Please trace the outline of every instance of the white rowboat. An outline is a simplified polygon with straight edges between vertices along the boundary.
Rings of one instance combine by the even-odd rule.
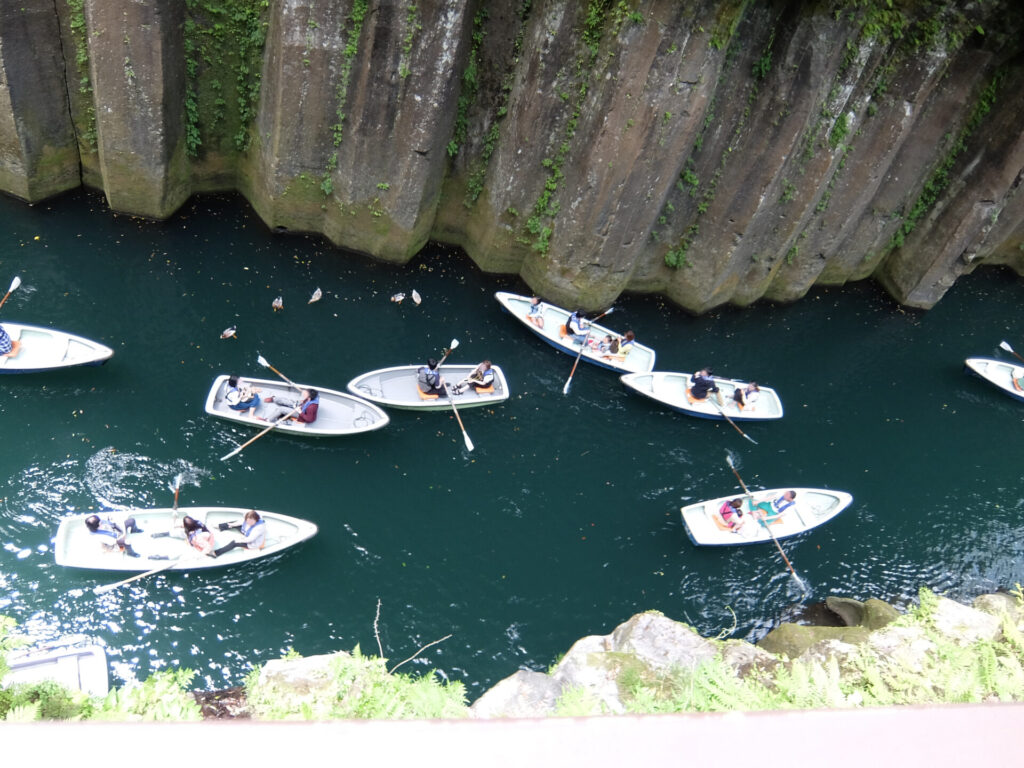
[[[713,392],[705,400],[692,401],[686,394],[691,384],[691,374],[670,372],[629,373],[620,377],[620,381],[630,390],[656,401],[669,408],[698,418],[724,420],[723,413],[734,421],[754,421],[780,419],[783,414],[782,404],[775,390],[760,385],[757,400],[741,409],[733,399],[733,394],[737,388],[743,389],[748,382],[713,377],[722,394],[723,404],[719,406]]]
[[[14,357],[6,356],[0,357],[0,374],[32,373],[77,366],[96,366],[104,363],[114,354],[111,348],[83,337],[54,329],[5,321],[1,324],[13,341],[20,342],[20,349]]]
[[[309,436],[345,436],[379,429],[389,424],[389,417],[382,409],[364,399],[342,392],[313,386],[319,394],[319,406],[316,420],[310,424],[288,420],[282,421],[275,427],[277,431]],[[228,389],[228,375],[220,375],[213,383],[206,399],[205,409],[208,414],[250,426],[263,429],[271,425],[267,419],[279,412],[279,405],[264,402],[265,397],[285,398],[296,402],[300,396],[298,391],[283,381],[240,377],[240,381],[260,389],[259,400],[254,416],[249,416],[247,411],[232,410],[225,399]]]
[[[262,558],[281,552],[314,536],[318,529],[312,522],[273,512],[258,511],[267,528],[266,544],[262,550],[234,548],[216,558],[201,554],[185,541],[181,521],[186,514],[204,523],[214,534],[217,548],[243,537],[237,530],[219,531],[219,523],[240,524],[249,508],[217,507],[182,507],[176,511],[170,508],[140,509],[98,513],[104,519],[109,517],[124,529],[124,519],[132,516],[142,533],[128,534],[127,541],[139,557],[133,557],[104,545],[110,538],[91,533],[84,524],[88,515],[78,515],[61,520],[53,543],[56,563],[62,566],[110,571],[145,572],[166,567],[168,571],[200,570],[225,566]]]
[[[109,689],[107,657],[103,646],[91,643],[83,636],[72,636],[57,641],[39,644],[28,648],[21,648],[8,652],[6,659],[9,669],[2,682],[5,687],[15,684],[32,684],[52,680],[71,690],[79,690],[91,696],[105,696]]]
[[[772,538],[781,539],[799,534],[825,523],[849,506],[853,500],[852,495],[846,492],[821,489],[792,487],[753,492],[753,503],[770,502],[789,490],[796,491],[795,504],[787,508],[771,525],[771,532],[750,510],[751,497],[738,493],[706,501],[698,502],[681,508],[682,519],[688,535],[694,544],[708,546],[728,546],[770,542]],[[719,509],[725,501],[742,497],[742,523],[737,530],[730,530],[719,514]]]
[[[970,372],[994,385],[1015,399],[1024,401],[1024,369],[1024,363],[1017,364],[996,359],[984,358],[967,358],[965,362],[965,369]],[[1015,377],[1013,372],[1020,368],[1019,375]],[[1022,381],[1020,385],[1014,383],[1015,378]]]
[[[451,400],[443,396],[425,397],[418,387],[418,371],[423,366],[413,365],[393,367],[371,371],[355,378],[346,387],[352,393],[382,406],[400,409],[434,411],[451,409],[452,401],[458,409],[496,404],[509,399],[509,389],[504,373],[497,365],[490,368],[494,373],[493,392],[477,392],[471,386],[459,395],[454,390],[455,386],[476,369],[477,365],[461,365],[441,364],[439,371],[453,392]]]
[[[531,306],[530,297],[504,292],[498,292],[494,295],[504,308],[523,325],[553,347],[575,358],[578,354],[582,360],[620,373],[649,372],[654,369],[655,353],[651,348],[635,342],[625,355],[602,353],[588,344],[580,354],[581,345],[573,344],[570,335],[563,336],[560,329],[565,325],[571,312],[546,302],[540,302],[540,315],[543,319],[543,328],[528,319],[528,313]],[[620,339],[623,335],[596,324],[592,324],[588,341],[599,342],[607,335]]]

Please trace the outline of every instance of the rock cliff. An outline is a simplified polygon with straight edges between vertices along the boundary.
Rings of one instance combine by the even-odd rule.
[[[399,263],[410,260],[429,239],[459,245],[486,271],[519,273],[535,291],[558,303],[605,307],[623,291],[661,292],[694,313],[725,303],[799,299],[811,286],[874,277],[905,305],[932,307],[959,276],[982,264],[1007,265],[1024,275],[1024,134],[1018,117],[1024,88],[1024,7],[1010,0],[977,3],[865,0],[789,3],[740,0],[189,0],[27,0],[0,4],[0,189],[32,203],[83,184],[104,190],[112,210],[166,218],[195,192],[239,190],[271,227],[320,232],[336,245]]]

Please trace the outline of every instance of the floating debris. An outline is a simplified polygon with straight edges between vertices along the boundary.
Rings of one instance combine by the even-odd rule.
[[[411,293],[411,297],[417,306],[420,304],[422,300],[421,297],[414,288]]]
[[[318,287],[313,293],[308,303],[310,304],[319,301],[322,297],[322,290]]]
[[[222,331],[220,338],[225,339],[236,337],[237,328],[233,325],[234,326],[229,327]]]
[[[400,292],[395,294],[390,297],[390,301],[396,303],[401,303],[406,297],[406,293]]]
[[[283,310],[283,297],[279,296],[273,300],[272,305],[274,311]]]

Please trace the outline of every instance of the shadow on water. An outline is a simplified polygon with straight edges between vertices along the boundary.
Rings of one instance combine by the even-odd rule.
[[[106,366],[31,377],[4,376],[0,412],[0,609],[37,635],[85,632],[109,644],[116,677],[144,676],[168,664],[195,668],[206,688],[238,684],[251,664],[277,657],[291,647],[306,655],[355,647],[375,652],[374,615],[381,599],[380,640],[394,661],[451,632],[411,665],[467,682],[471,696],[521,667],[543,670],[582,635],[606,633],[635,612],[655,608],[712,636],[734,627],[734,637],[757,639],[779,620],[831,595],[910,601],[922,584],[960,598],[1021,581],[1024,491],[1011,435],[1024,418],[1021,405],[961,370],[965,356],[1001,356],[1000,339],[1024,348],[1019,315],[1020,277],[990,268],[963,278],[933,311],[902,310],[870,283],[814,290],[799,304],[728,308],[693,318],[656,297],[628,296],[617,302],[611,328],[632,329],[658,352],[658,369],[690,371],[709,364],[720,374],[758,380],[780,392],[787,414],[779,423],[742,425],[759,445],[745,441],[729,425],[678,415],[625,391],[612,373],[580,364],[567,397],[561,391],[574,359],[550,349],[501,312],[494,291],[528,292],[519,279],[484,275],[455,249],[430,246],[408,266],[394,267],[335,250],[312,236],[273,236],[238,198],[197,198],[170,222],[152,223],[108,214],[99,197],[83,193],[31,208],[1,199],[0,280],[17,273],[25,282],[3,308],[3,318],[67,329],[109,344],[116,354]],[[338,389],[362,371],[437,357],[453,337],[461,342],[452,362],[495,361],[507,374],[514,396],[503,405],[460,412],[476,449],[468,453],[452,413],[393,412],[387,429],[356,437],[319,440],[268,434],[228,462],[218,459],[256,432],[203,414],[203,401],[216,374],[264,377],[260,353],[290,379]],[[269,562],[191,574],[164,573],[98,597],[91,590],[112,576],[54,565],[51,540],[61,516],[71,512],[171,505],[177,476],[182,476],[181,505],[256,506],[310,519],[321,528],[317,538]],[[855,504],[829,524],[782,544],[811,594],[801,595],[772,544],[721,550],[693,547],[678,518],[681,504],[739,490],[725,459],[728,450],[749,487],[822,486],[851,491]],[[423,304],[389,298],[416,288]],[[219,332],[234,324],[238,338],[222,340]],[[317,286],[324,298],[307,304]]]

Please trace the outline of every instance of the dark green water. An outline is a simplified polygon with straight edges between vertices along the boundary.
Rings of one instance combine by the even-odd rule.
[[[636,612],[654,608],[712,635],[736,625],[733,637],[757,639],[779,619],[831,594],[906,602],[923,585],[961,599],[1024,580],[1024,490],[1017,447],[1024,406],[961,371],[965,356],[999,356],[1002,338],[1024,352],[1020,277],[988,269],[964,279],[929,313],[901,310],[871,284],[816,291],[798,305],[728,309],[696,319],[651,297],[626,297],[609,323],[657,349],[659,370],[690,370],[709,363],[721,374],[755,379],[778,389],[788,412],[782,422],[744,425],[756,447],[728,426],[671,413],[623,390],[614,374],[586,365],[577,370],[569,397],[561,394],[573,360],[544,345],[499,310],[494,290],[528,291],[517,279],[482,275],[457,252],[432,247],[403,269],[339,253],[313,238],[271,235],[239,200],[195,200],[172,221],[159,224],[112,216],[97,196],[80,194],[34,208],[0,199],[0,284],[19,274],[24,282],[0,312],[3,318],[61,328],[105,342],[117,351],[107,366],[32,376],[0,376],[0,610],[42,637],[82,631],[109,644],[116,679],[178,664],[199,670],[201,687],[238,683],[251,663],[276,658],[290,646],[305,655],[355,647],[376,654],[375,612],[385,655],[395,663],[449,633],[405,670],[433,668],[467,683],[471,698],[520,667],[544,670],[580,636],[605,633]],[[271,375],[255,362],[259,352],[289,378],[338,389],[359,372],[434,357],[454,337],[461,341],[453,361],[495,360],[508,375],[514,398],[498,408],[463,412],[476,451],[469,454],[451,414],[393,412],[390,427],[367,436],[316,440],[269,435],[226,463],[218,457],[256,433],[204,415],[204,397],[216,374]],[[275,560],[233,569],[161,576],[97,598],[90,588],[121,577],[57,567],[49,544],[60,518],[70,510],[171,505],[170,484],[179,473],[186,477],[181,504],[257,506],[312,519],[320,536]],[[677,514],[681,503],[737,490],[725,453],[730,452],[749,487],[822,486],[851,491],[855,505],[827,525],[783,545],[812,594],[801,599],[772,545],[698,550],[688,542]],[[390,303],[391,294],[416,288],[423,305]],[[220,330],[237,324],[238,339],[220,340]],[[276,295],[284,295],[284,312],[270,310]],[[305,304],[318,285],[324,300]]]

